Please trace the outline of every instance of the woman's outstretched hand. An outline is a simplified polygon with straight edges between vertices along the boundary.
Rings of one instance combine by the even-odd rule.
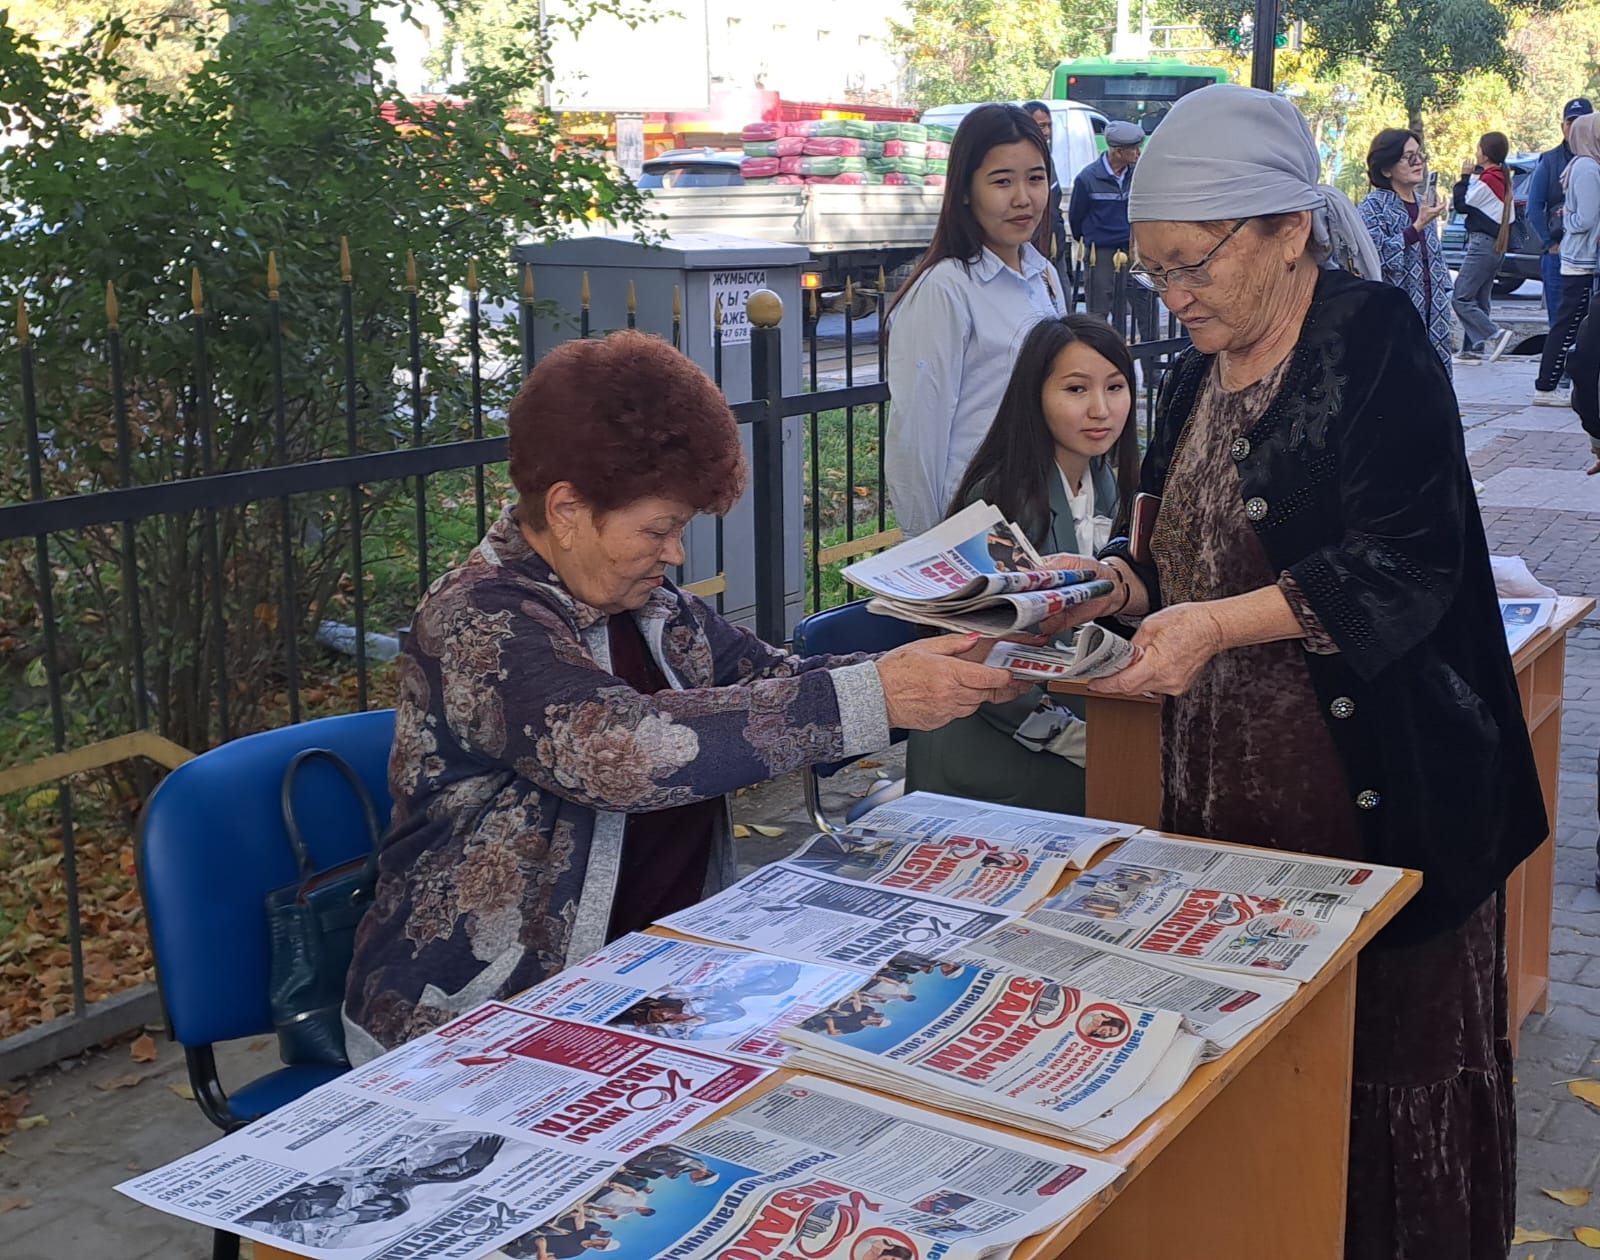
[[[1089,691],[1099,694],[1118,695],[1142,694],[1181,695],[1187,691],[1206,664],[1226,646],[1214,614],[1202,603],[1183,603],[1164,608],[1146,617],[1131,642],[1137,653],[1134,661],[1125,670],[1090,684]]]
[[[876,662],[884,693],[890,727],[930,731],[974,712],[982,702],[1005,703],[1025,693],[1031,684],[1012,677],[1008,671],[981,664],[995,641],[975,635],[948,635],[916,641],[881,655]]]
[[[1064,631],[1104,617],[1117,615],[1129,601],[1122,575],[1110,564],[1089,557],[1065,553],[1043,557],[1044,567],[1050,570],[1078,570],[1094,572],[1096,577],[1115,582],[1115,588],[1109,595],[1072,606],[1040,623],[1033,629],[1050,639]]]

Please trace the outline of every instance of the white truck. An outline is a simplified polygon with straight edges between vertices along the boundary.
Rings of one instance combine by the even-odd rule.
[[[889,291],[898,287],[931,240],[943,196],[943,188],[806,184],[782,185],[651,188],[650,204],[666,234],[718,234],[802,245],[809,251],[823,290],[837,292],[850,277],[860,286],[875,290],[880,267],[889,280]],[[1075,174],[1097,156],[1096,137],[1105,127],[1104,117],[1078,102],[1050,101],[1053,118],[1052,155],[1065,193]],[[922,122],[955,127],[977,104],[970,103],[936,107],[923,113]]]

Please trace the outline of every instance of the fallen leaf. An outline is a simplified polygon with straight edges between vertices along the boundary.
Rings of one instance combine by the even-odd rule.
[[[46,1115],[31,1115],[19,1118],[16,1123],[16,1127],[20,1130],[25,1130],[47,1126],[50,1122]]]
[[[32,1201],[25,1198],[10,1197],[10,1198],[0,1199],[0,1215],[14,1210],[26,1209],[32,1207]]]
[[[743,824],[736,823],[733,827],[733,834],[736,839],[740,839],[749,838],[751,833],[749,827]]]
[[[1600,1108],[1600,1081],[1590,1080],[1579,1080],[1568,1084],[1567,1088],[1570,1093],[1591,1105]]]
[[[1547,1196],[1568,1206],[1579,1207],[1587,1205],[1590,1199],[1590,1191],[1583,1188],[1575,1188],[1556,1190],[1545,1188],[1541,1191]]]
[[[152,1037],[148,1034],[143,1034],[130,1045],[130,1057],[136,1062],[146,1063],[155,1061],[158,1056],[157,1047]]]
[[[855,767],[863,769],[872,769],[881,768],[883,763],[879,761],[868,759],[861,759],[856,762]]]
[[[1561,1241],[1563,1236],[1547,1232],[1534,1230],[1527,1230],[1519,1226],[1515,1231],[1511,1241],[1513,1245],[1525,1244],[1549,1241]]]
[[[1574,1237],[1586,1247],[1592,1249],[1600,1250],[1600,1230],[1592,1227],[1578,1227],[1573,1230]]]
[[[258,1052],[266,1048],[269,1044],[269,1038],[258,1038],[250,1043],[248,1048],[252,1052]]]
[[[784,835],[784,828],[775,826],[755,824],[749,824],[749,830],[760,836],[768,838],[777,838]]]
[[[193,1101],[195,1097],[192,1086],[186,1082],[169,1084],[169,1089],[176,1095],[189,1101]]]
[[[97,1082],[95,1087],[102,1091],[108,1091],[135,1087],[145,1078],[136,1074],[131,1074]]]

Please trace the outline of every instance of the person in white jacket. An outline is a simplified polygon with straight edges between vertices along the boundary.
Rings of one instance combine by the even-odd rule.
[[[887,374],[891,397],[885,448],[885,479],[898,524],[908,537],[923,533],[941,521],[971,459],[990,428],[1024,335],[1039,318],[1059,317],[1066,312],[1053,269],[1031,242],[1047,206],[1051,165],[1045,139],[1033,119],[1018,106],[994,104],[977,107],[962,122],[953,141],[940,216],[928,252],[889,309]]]
[[[1600,145],[1600,116],[1590,114],[1575,119],[1567,140],[1574,156],[1560,176],[1565,194],[1560,260],[1563,290],[1556,320],[1547,334],[1533,399],[1534,405],[1562,405],[1569,401],[1558,393],[1559,382],[1575,344],[1580,325],[1588,313],[1592,288],[1600,262]],[[1574,375],[1574,398],[1580,388]]]
[[[1462,328],[1462,348],[1457,362],[1471,363],[1482,359],[1497,360],[1509,346],[1511,331],[1499,327],[1489,315],[1493,283],[1506,250],[1508,226],[1512,212],[1509,184],[1510,175],[1504,164],[1510,144],[1503,132],[1489,132],[1481,136],[1474,161],[1467,161],[1453,190],[1453,207],[1465,217],[1466,242],[1463,257],[1457,273],[1452,305]]]

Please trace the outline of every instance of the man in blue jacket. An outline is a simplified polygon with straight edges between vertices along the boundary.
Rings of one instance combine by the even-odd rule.
[[[1085,269],[1086,309],[1091,313],[1110,318],[1116,289],[1115,255],[1129,252],[1130,233],[1127,208],[1133,170],[1146,136],[1137,124],[1120,120],[1109,123],[1105,130],[1106,153],[1076,173],[1068,206],[1068,225],[1071,235],[1082,243],[1086,264],[1092,252],[1093,260]],[[1123,271],[1124,309],[1133,315],[1140,341],[1149,341],[1155,336],[1154,296]]]
[[[1541,276],[1549,323],[1554,326],[1559,308],[1563,282],[1560,269],[1560,246],[1564,197],[1561,175],[1573,156],[1566,139],[1574,119],[1592,113],[1595,108],[1589,99],[1580,97],[1567,102],[1562,111],[1562,143],[1542,154],[1530,179],[1526,210],[1527,222],[1542,244]]]

